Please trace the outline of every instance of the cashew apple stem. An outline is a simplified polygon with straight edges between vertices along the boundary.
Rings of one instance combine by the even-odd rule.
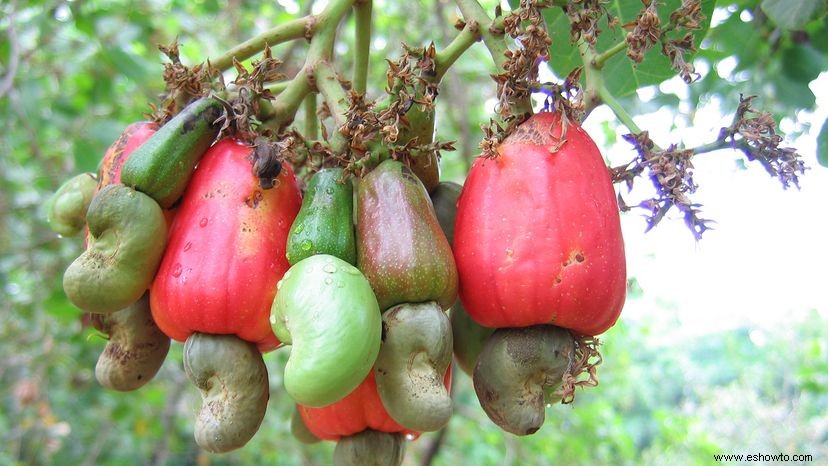
[[[354,4],[355,22],[355,35],[353,89],[360,94],[364,94],[367,89],[367,81],[370,53],[370,48],[372,28],[372,0],[359,0]]]
[[[433,79],[433,82],[440,82],[443,77],[448,70],[464,52],[470,48],[473,44],[481,39],[480,29],[479,24],[475,21],[469,21],[462,30],[446,48],[436,54],[435,60],[436,64],[436,74]]]
[[[284,91],[273,100],[273,117],[262,126],[266,128],[273,128],[278,129],[292,122],[299,107],[307,94],[313,91],[311,82],[315,68],[320,61],[330,60],[336,35],[337,27],[340,21],[353,5],[356,0],[334,0],[317,16],[306,60],[303,67],[290,82]]]
[[[306,16],[306,17],[295,19],[274,27],[232,48],[214,59],[209,60],[212,66],[222,71],[230,69],[233,65],[233,60],[243,61],[261,51],[267,46],[271,46],[292,40],[302,38],[313,32],[315,24],[318,24],[318,17],[312,16]]]

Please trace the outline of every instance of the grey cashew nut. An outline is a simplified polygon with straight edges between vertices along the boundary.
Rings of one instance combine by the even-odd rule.
[[[138,301],[124,309],[111,314],[91,314],[93,327],[108,335],[109,339],[96,364],[95,373],[97,379],[102,386],[119,391],[129,391],[139,389],[155,376],[166,358],[170,345],[170,338],[163,333],[154,322],[150,311],[148,294],[145,293]]]
[[[215,335],[194,333],[186,341],[184,347],[184,368],[188,377],[200,391],[203,403],[196,418],[195,433],[196,442],[205,450],[216,453],[231,451],[245,445],[257,431],[263,419],[269,397],[268,375],[263,359],[255,344],[243,340],[233,335]]]
[[[312,444],[317,443],[321,440],[308,428],[300,414],[298,405],[296,405],[291,416],[291,424],[290,429],[293,436],[302,443],[307,444]]]
[[[333,466],[399,466],[403,461],[405,450],[405,440],[402,434],[381,432],[369,429],[347,437],[343,437],[338,441],[333,454]]]
[[[451,362],[453,339],[449,319],[436,302],[413,304],[402,304],[393,307],[383,314],[383,341],[375,365],[375,374],[379,395],[389,415],[402,426],[415,431],[435,431],[443,427],[448,421],[452,412],[452,401],[444,382],[446,373]]]
[[[532,327],[498,329],[489,338],[478,358],[473,377],[474,386],[479,402],[490,419],[501,428],[516,435],[529,435],[537,431],[544,422],[546,403],[553,401],[547,398],[562,381],[564,373],[569,369],[575,355],[575,341],[567,330],[549,325],[537,325]]]

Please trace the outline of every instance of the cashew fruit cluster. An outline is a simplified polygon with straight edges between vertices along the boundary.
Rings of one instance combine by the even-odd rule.
[[[399,161],[389,157],[358,176],[331,163],[316,168],[300,183],[285,155],[265,177],[257,169],[258,149],[249,142],[218,136],[222,103],[210,96],[195,100],[161,127],[147,122],[132,124],[106,153],[97,177],[83,173],[60,188],[49,208],[50,224],[62,236],[88,229],[85,250],[63,275],[66,294],[77,307],[94,315],[93,323],[109,339],[95,372],[101,385],[120,391],[135,390],[152,379],[162,365],[172,339],[184,344],[183,369],[203,398],[194,423],[194,439],[204,450],[219,453],[243,447],[261,427],[272,391],[264,355],[275,350],[290,352],[282,377],[285,392],[297,405],[290,429],[301,442],[337,441],[333,464],[401,464],[406,440],[445,427],[453,411],[451,395],[452,359],[471,376],[482,408],[499,427],[516,435],[532,434],[542,426],[546,404],[561,398],[559,388],[574,371],[581,337],[599,335],[614,324],[624,303],[626,284],[623,246],[615,196],[603,158],[588,135],[572,121],[564,128],[557,113],[540,113],[529,118],[498,147],[496,157],[476,159],[464,186],[440,181],[436,156]],[[431,140],[433,115],[414,115],[405,138]]]
[[[532,115],[498,146],[496,157],[475,160],[457,202],[453,249],[460,277],[460,301],[470,320],[484,327],[498,329],[483,341],[484,331],[468,326],[464,333],[477,343],[473,377],[477,397],[489,417],[503,429],[519,436],[534,433],[543,425],[545,405],[561,399],[557,389],[564,379],[578,376],[572,373],[576,362],[576,342],[605,332],[618,320],[626,295],[625,255],[617,203],[609,172],[599,150],[589,136],[576,122],[562,120],[560,113],[548,112]],[[457,320],[470,321],[458,312]]]

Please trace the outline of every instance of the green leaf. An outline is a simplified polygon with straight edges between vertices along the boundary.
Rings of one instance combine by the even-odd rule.
[[[668,59],[661,52],[661,44],[656,44],[646,54],[641,64],[635,64],[622,52],[611,58],[606,64],[603,70],[604,81],[609,91],[616,97],[631,94],[641,87],[660,83],[676,75]],[[583,64],[577,45],[570,43],[570,27],[568,18],[560,8],[551,8],[543,11],[553,43],[550,48],[550,65],[557,76],[566,76],[575,68]],[[620,25],[610,29],[604,16],[599,23],[600,34],[596,47],[599,54],[617,44],[623,42],[627,33]],[[606,6],[609,13],[618,19],[620,24],[625,24],[636,19],[642,7],[641,2],[615,0]],[[694,32],[694,43],[697,47],[708,30],[709,21],[715,6],[715,0],[701,0],[701,6],[705,19],[700,30]],[[662,25],[668,24],[670,14],[681,6],[681,0],[665,0],[659,4],[658,10]],[[681,37],[682,33],[671,33],[666,36],[671,39]],[[692,55],[688,54],[684,57],[689,61]]]
[[[763,0],[761,4],[761,8],[770,19],[781,28],[788,29],[797,29],[802,27],[812,19],[826,7],[826,0]]]
[[[826,61],[822,53],[808,43],[803,43],[791,47],[782,53],[782,68],[785,75],[792,80],[806,84],[817,78],[819,74],[823,71]]]
[[[825,167],[828,167],[828,120],[827,118],[823,124],[817,139],[817,158],[820,164]]]

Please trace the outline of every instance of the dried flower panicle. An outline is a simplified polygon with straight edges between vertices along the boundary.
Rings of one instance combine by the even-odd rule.
[[[740,149],[750,161],[759,161],[770,175],[779,179],[785,189],[792,185],[799,188],[799,181],[798,174],[804,174],[806,168],[801,156],[794,148],[779,147],[783,139],[776,131],[776,124],[770,113],[753,109],[752,104],[756,96],[745,97],[740,94],[740,103],[731,126],[721,130],[719,139],[724,141],[729,139],[732,147]]]
[[[360,175],[368,168],[378,162],[378,155],[370,151],[370,143],[380,140],[392,158],[409,162],[414,158],[434,155],[439,157],[441,151],[454,149],[453,142],[421,141],[415,139],[399,141],[400,132],[411,126],[406,114],[413,108],[425,113],[433,111],[438,92],[436,80],[437,75],[435,58],[436,50],[434,44],[421,48],[411,47],[403,44],[403,53],[399,60],[388,60],[387,83],[386,91],[390,97],[387,105],[377,110],[375,103],[367,101],[363,95],[352,91],[349,95],[350,103],[346,116],[346,123],[337,130],[349,143],[349,154],[339,154],[333,156],[337,163],[345,168],[346,172]]]
[[[693,36],[690,32],[681,38],[662,41],[662,52],[670,61],[673,69],[677,71],[686,84],[690,84],[694,81],[699,79],[701,75],[695,71],[694,65],[686,61],[685,56],[686,53],[694,53],[696,49],[693,43]]]
[[[627,56],[636,63],[642,63],[645,53],[661,39],[662,34],[661,27],[661,22],[657,10],[657,2],[654,0],[641,0],[645,6],[640,12],[635,20],[624,25],[624,29],[630,29],[625,38],[627,45]]]
[[[190,67],[183,64],[180,59],[179,45],[177,39],[169,46],[159,45],[159,50],[167,56],[170,62],[164,64],[163,78],[166,84],[166,88],[161,106],[150,105],[152,112],[149,116],[159,124],[163,124],[194,99],[207,95],[213,90],[221,90],[225,88],[221,73],[209,64],[200,64]]]
[[[624,181],[629,189],[632,189],[634,179],[646,171],[657,193],[656,197],[643,201],[636,206],[649,211],[647,231],[655,227],[672,207],[678,208],[684,215],[684,221],[697,240],[701,239],[703,233],[710,228],[711,221],[700,217],[700,205],[692,202],[689,197],[698,188],[693,179],[691,159],[694,153],[692,149],[678,149],[674,144],[665,150],[657,149],[646,131],[636,134],[624,135],[625,140],[634,145],[639,155],[631,163],[611,169],[614,182]],[[620,199],[621,210],[629,210],[627,204]]]
[[[705,18],[702,13],[700,0],[682,0],[681,6],[670,14],[668,24],[663,26],[658,14],[657,6],[663,5],[654,0],[642,0],[644,7],[635,20],[623,25],[629,31],[625,38],[627,45],[627,55],[634,63],[641,63],[645,55],[656,43],[661,42],[661,52],[669,59],[673,69],[677,71],[684,81],[689,84],[700,78],[692,63],[688,62],[685,55],[696,51],[693,32],[700,29]],[[685,35],[671,38],[670,32],[681,33],[683,30]]]
[[[496,93],[498,101],[496,110],[503,124],[496,124],[492,121],[489,125],[483,127],[484,137],[480,144],[484,156],[491,157],[496,156],[496,148],[528,115],[514,114],[512,106],[515,102],[528,101],[532,91],[541,87],[538,81],[539,68],[542,62],[548,59],[549,48],[552,42],[546,30],[541,9],[549,6],[549,2],[536,0],[521,0],[520,8],[505,16],[503,32],[516,39],[518,47],[505,51],[507,59],[503,66],[503,72],[492,76],[497,86]]]
[[[570,34],[571,42],[575,43],[582,39],[593,47],[596,43],[600,32],[599,21],[605,14],[608,18],[608,23],[611,28],[617,24],[617,18],[610,15],[604,5],[608,3],[608,0],[572,0],[563,8],[570,22]]]

